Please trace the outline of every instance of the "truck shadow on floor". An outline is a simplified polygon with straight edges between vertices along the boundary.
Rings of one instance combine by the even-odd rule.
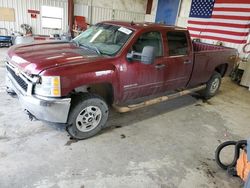
[[[199,96],[196,95],[192,96],[188,95],[171,100],[149,106],[129,112],[125,113],[120,113],[111,108],[110,112],[109,119],[106,126],[99,134],[103,134],[111,131],[116,128],[120,128],[126,126],[132,125],[138,122],[158,116],[178,109],[186,107],[190,105],[194,105],[199,100],[200,100]]]

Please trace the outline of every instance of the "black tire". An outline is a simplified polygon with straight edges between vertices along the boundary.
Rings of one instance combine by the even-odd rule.
[[[72,103],[69,116],[68,119],[67,131],[70,135],[72,138],[77,139],[79,140],[84,139],[91,137],[95,135],[103,128],[107,121],[109,112],[108,106],[104,100],[100,97],[96,95],[87,93],[82,93],[72,97]]]
[[[221,83],[221,75],[217,72],[215,72],[211,77],[208,82],[207,81],[206,87],[201,93],[201,94],[205,99],[209,99],[217,94],[219,90]]]

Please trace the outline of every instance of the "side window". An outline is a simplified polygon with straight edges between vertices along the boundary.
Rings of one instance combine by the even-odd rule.
[[[153,46],[155,48],[156,56],[161,56],[163,55],[162,51],[162,38],[160,32],[148,32],[143,34],[142,34],[134,44],[132,47],[132,50],[136,52],[141,53],[144,47],[147,46]]]
[[[188,53],[188,45],[186,36],[185,32],[171,31],[172,32],[167,32],[167,39],[169,51],[169,56],[187,55]]]

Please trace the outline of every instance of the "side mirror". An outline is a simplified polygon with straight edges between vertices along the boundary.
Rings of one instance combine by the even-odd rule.
[[[151,46],[145,46],[142,51],[142,53],[140,53],[132,51],[129,53],[128,53],[126,57],[129,62],[132,62],[134,60],[139,60],[144,64],[153,64],[155,57],[155,48]]]
[[[134,57],[134,51],[130,51],[132,52],[128,53],[126,57],[129,62],[132,62]]]
[[[141,55],[141,59],[142,63],[147,64],[152,64],[154,63],[155,55],[155,48],[151,46],[145,46],[142,51]]]

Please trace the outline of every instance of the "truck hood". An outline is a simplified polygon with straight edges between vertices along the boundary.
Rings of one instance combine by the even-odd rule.
[[[28,74],[38,74],[43,71],[50,68],[61,66],[67,64],[83,63],[88,63],[98,60],[96,59],[105,58],[92,50],[78,47],[73,43],[69,42],[56,41],[58,42],[39,42],[26,45],[18,45],[11,47],[8,52],[8,56],[9,60],[12,64]]]

